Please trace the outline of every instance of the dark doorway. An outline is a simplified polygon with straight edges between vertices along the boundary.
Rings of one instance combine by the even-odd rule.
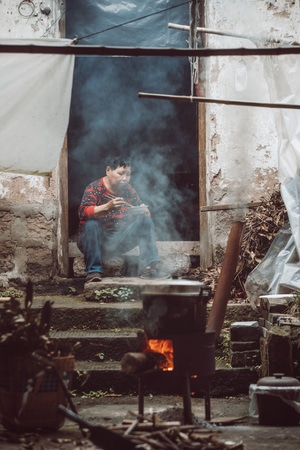
[[[189,61],[185,58],[139,57],[76,57],[68,138],[69,160],[69,234],[71,239],[75,238],[78,226],[77,211],[85,186],[104,174],[104,160],[108,153],[131,154],[133,174],[131,182],[151,211],[156,227],[158,241],[174,240],[185,241],[199,240],[199,190],[197,132],[197,108],[195,104],[138,98],[138,92],[149,92],[176,95],[190,95],[190,72]],[[186,47],[188,36],[185,32],[171,31],[167,26],[170,21],[187,25],[189,18],[189,2],[172,1],[142,2],[120,2],[89,0],[85,1],[73,0],[67,2],[66,26],[68,38],[79,37],[79,43],[87,45],[169,47]],[[145,17],[128,24],[131,19]]]

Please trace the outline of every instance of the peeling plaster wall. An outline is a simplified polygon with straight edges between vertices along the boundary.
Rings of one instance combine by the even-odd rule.
[[[57,241],[59,214],[59,199],[58,167],[53,172],[52,177],[30,176],[0,172],[0,285],[6,285],[7,281],[25,282],[29,277],[34,282],[45,280],[57,274]],[[59,37],[59,19],[64,8],[63,2],[55,0],[39,1],[33,1],[29,5],[17,0],[0,0],[0,37],[5,38],[26,38]],[[52,10],[48,16],[40,11],[47,7]],[[18,128],[16,123],[16,133]]]
[[[228,204],[237,203],[242,204],[257,200],[272,193],[274,187],[278,182],[278,142],[274,116],[276,110],[267,108],[207,104],[206,114],[207,134],[207,161],[208,175],[207,180],[208,204]],[[212,48],[232,48],[247,47],[264,46],[275,40],[300,41],[300,32],[299,28],[300,12],[299,1],[225,0],[206,0],[206,28],[252,37],[245,39],[206,34],[206,46]],[[232,56],[228,57],[208,57],[203,66],[206,75],[201,77],[206,80],[206,95],[211,98],[258,102],[270,102],[267,83],[264,74],[263,57],[249,56]],[[246,210],[209,212],[211,226],[214,258],[217,263],[227,243],[228,234],[233,220],[243,220]]]
[[[206,122],[207,132],[207,183],[208,193],[207,204],[225,204],[237,202],[244,203],[258,200],[261,196],[270,193],[277,182],[277,136],[274,119],[274,110],[268,109],[207,104]],[[43,280],[57,274],[57,240],[59,215],[58,168],[51,178],[0,173],[0,280],[19,280],[23,282],[30,276],[33,281]],[[262,46],[269,39],[300,40],[299,19],[299,1],[225,0],[206,0],[206,27],[260,38]],[[207,97],[255,101],[269,101],[268,91],[264,77],[264,69],[260,57],[229,57],[207,58],[203,66]],[[0,0],[0,36],[13,38],[60,37],[59,20],[63,14],[64,2],[56,0],[37,1],[33,0],[34,10],[30,18],[20,15],[21,0]],[[233,212],[209,212],[215,263],[225,248],[231,223],[237,218]],[[214,48],[255,46],[250,40],[212,35],[207,35],[207,46]],[[51,12],[48,17],[40,11],[46,6],[50,6]]]

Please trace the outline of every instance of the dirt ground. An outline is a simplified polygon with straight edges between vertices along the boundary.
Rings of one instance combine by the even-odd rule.
[[[200,398],[192,398],[192,409],[194,425],[215,435],[218,442],[223,443],[223,446],[215,447],[201,447],[201,449],[215,448],[222,449],[233,448],[247,450],[272,450],[277,449],[294,450],[299,447],[300,439],[300,426],[283,427],[263,426],[259,425],[258,417],[249,417],[250,399],[246,396],[221,398],[211,398],[211,422],[204,421],[205,415],[204,400]],[[79,426],[67,418],[60,430],[54,432],[32,433],[17,435],[0,428],[0,448],[7,450],[51,450],[58,449],[69,450],[73,449],[80,450],[90,450],[102,448],[97,446],[80,431]],[[87,420],[93,426],[101,425],[107,428],[120,425],[126,420],[135,421],[138,410],[138,399],[135,395],[130,397],[109,396],[100,398],[75,398],[74,403],[79,415]],[[154,415],[164,421],[183,421],[183,411],[182,398],[175,396],[145,396],[144,415],[149,421]],[[124,450],[119,447],[115,450]]]

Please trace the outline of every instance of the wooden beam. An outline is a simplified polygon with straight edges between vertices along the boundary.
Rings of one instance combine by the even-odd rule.
[[[264,203],[260,202],[250,202],[252,203],[241,204],[215,205],[208,206],[204,206],[200,207],[200,211],[203,212],[215,211],[220,210],[240,209],[244,209],[255,208],[260,206]]]
[[[74,45],[75,41],[67,45],[42,45],[42,38],[40,44],[12,44],[0,44],[0,53],[27,53],[71,55],[80,56],[144,56],[177,57],[206,57],[229,56],[267,56],[282,55],[286,54],[291,55],[295,55],[300,54],[300,46],[265,47],[257,48],[224,48],[220,49],[204,48],[199,48],[195,49],[189,48],[166,48],[144,47],[120,47],[108,46],[86,45]],[[15,41],[12,38],[11,42]]]

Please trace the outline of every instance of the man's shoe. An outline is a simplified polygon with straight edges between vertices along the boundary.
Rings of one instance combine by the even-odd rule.
[[[94,282],[98,282],[102,281],[102,277],[100,272],[91,272],[86,275],[86,283]]]

